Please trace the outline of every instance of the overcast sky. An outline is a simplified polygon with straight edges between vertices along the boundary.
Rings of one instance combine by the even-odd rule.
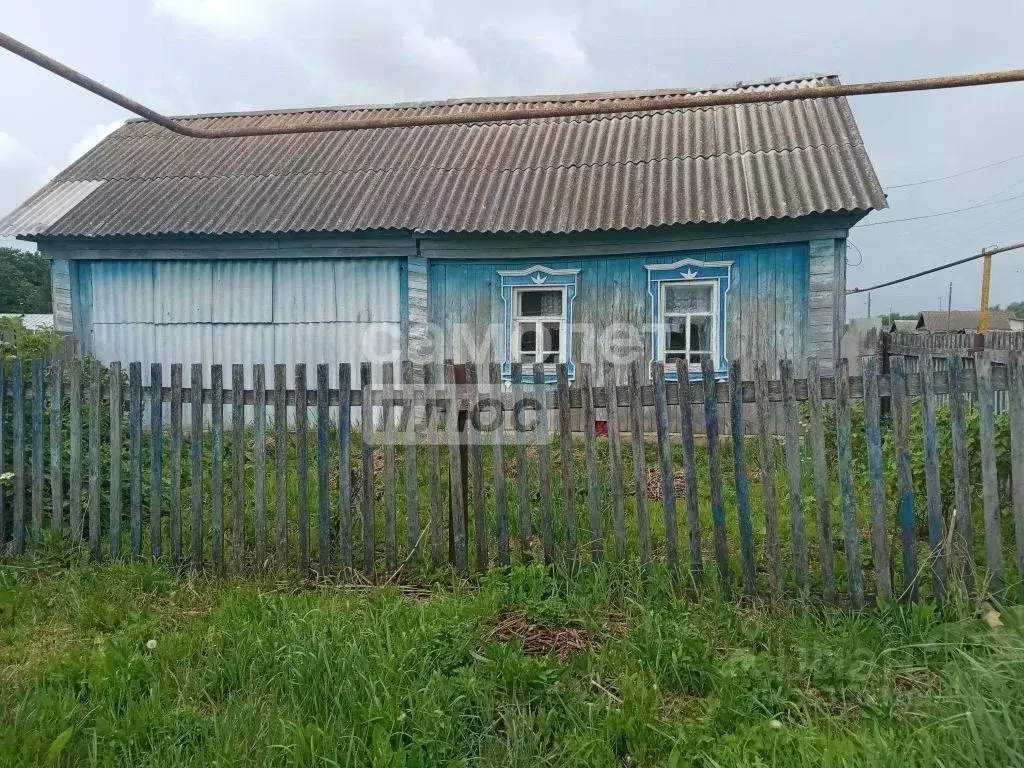
[[[1015,0],[862,0],[858,3],[733,0],[523,0],[495,3],[479,0],[4,0],[0,29],[161,111],[183,113],[474,96],[693,86],[813,72],[838,74],[847,82],[904,78],[1020,67],[1024,4]],[[851,234],[849,285],[866,285],[979,251],[980,247],[1024,240],[1024,158],[947,181],[889,191],[890,210],[868,216]],[[951,174],[1024,153],[1024,83],[954,91],[857,98],[851,103],[883,187]],[[0,50],[0,215],[8,211],[127,117],[123,111]],[[953,309],[977,309],[981,268],[978,262],[873,294],[872,312],[938,309],[953,281]],[[1024,300],[1024,253],[995,257],[991,303]],[[866,225],[995,202],[961,214],[888,225]],[[848,316],[866,315],[866,299],[850,297]]]

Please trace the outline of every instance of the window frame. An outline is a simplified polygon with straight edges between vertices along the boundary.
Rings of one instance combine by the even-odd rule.
[[[524,326],[533,325],[535,330],[538,348],[532,353],[535,357],[543,357],[552,352],[543,348],[543,333],[542,326],[547,323],[559,323],[559,348],[556,353],[558,357],[557,363],[545,363],[545,374],[555,374],[557,364],[566,362],[566,332],[568,321],[566,314],[566,286],[526,285],[512,287],[512,344],[511,348],[512,362],[521,362],[523,353],[521,346],[521,330]],[[562,311],[560,315],[547,315],[523,316],[521,303],[523,294],[542,292],[558,292],[561,296]]]
[[[535,323],[559,321],[560,325],[559,348],[559,363],[566,363],[569,380],[573,380],[575,376],[575,366],[572,347],[573,339],[573,306],[577,291],[579,269],[559,269],[541,265],[536,265],[520,270],[498,270],[504,307],[504,358],[502,364],[502,377],[504,381],[511,381],[512,363],[520,361],[522,353],[517,333],[519,322],[519,296],[523,292],[534,290],[562,290],[562,317],[538,316],[524,320]],[[555,383],[557,375],[557,364],[545,364],[544,375],[546,383]],[[523,371],[523,383],[533,383],[532,366]],[[542,339],[538,337],[538,344],[542,345]]]
[[[711,288],[711,309],[705,312],[670,313],[663,308],[658,319],[660,336],[659,361],[665,363],[670,352],[668,345],[667,318],[672,317],[689,318],[695,316],[711,318],[710,347],[708,351],[714,360],[718,360],[719,325],[721,321],[719,313],[719,281],[712,279],[680,279],[659,281],[660,299],[660,307],[667,307],[666,294],[668,289],[681,286],[707,286]],[[697,354],[701,352],[692,350],[690,342],[690,324],[687,319],[686,328],[686,346],[682,353],[686,356],[688,368],[691,374],[701,370],[699,362],[695,364],[690,359],[690,354]],[[678,355],[680,350],[671,350],[671,354]]]
[[[690,257],[671,263],[655,263],[645,265],[648,272],[648,288],[651,304],[651,362],[665,363],[667,340],[664,314],[661,308],[665,306],[665,288],[675,284],[702,284],[711,283],[713,287],[712,296],[713,305],[711,353],[716,379],[728,376],[727,351],[727,303],[731,280],[732,261],[708,261]],[[687,360],[690,380],[698,380],[702,376],[699,364],[695,365]],[[671,381],[678,379],[674,365],[665,367],[665,379]],[[687,343],[689,346],[689,328],[687,328]]]

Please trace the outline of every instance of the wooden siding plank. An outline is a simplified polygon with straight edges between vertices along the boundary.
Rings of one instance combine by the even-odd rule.
[[[616,559],[622,561],[627,555],[625,527],[624,490],[620,439],[621,431],[617,390],[616,391],[617,372],[613,364],[608,361],[605,365],[605,387],[607,395],[607,418],[611,467],[611,491],[613,506],[613,543]]]
[[[59,532],[63,527],[63,507],[64,503],[62,455],[63,451],[62,429],[63,421],[63,362],[55,361],[50,368],[50,392],[49,435],[51,506],[51,528]],[[0,523],[0,538],[2,538],[3,527]],[[2,388],[0,388],[0,398],[2,398]]]
[[[394,573],[397,569],[397,524],[395,466],[396,457],[395,444],[396,439],[395,420],[395,410],[394,367],[392,362],[384,362],[382,369],[382,422],[384,437],[383,451],[385,526],[385,570],[389,573]]]
[[[478,407],[480,402],[478,371],[475,363],[466,363],[466,375],[468,386],[469,415],[465,425],[466,433],[470,441],[469,456],[472,490],[473,520],[473,536],[475,547],[475,565],[478,572],[486,572],[488,565],[488,533],[486,525],[485,504],[485,489],[483,483],[483,469],[484,459],[483,455],[482,432],[474,426],[473,419],[479,415]]]
[[[254,443],[253,456],[254,491],[254,545],[257,564],[262,565],[266,558],[266,521],[267,504],[266,481],[266,428],[267,424],[266,375],[264,364],[259,363],[252,366],[253,396],[253,439]]]
[[[195,362],[191,365],[190,380],[190,411],[191,433],[190,453],[191,465],[190,487],[191,493],[190,538],[192,565],[197,570],[203,567],[204,546],[203,541],[203,472],[202,453],[204,413],[202,403],[203,365]]]
[[[839,476],[840,500],[843,521],[844,543],[851,600],[854,608],[859,609],[864,606],[864,593],[859,551],[859,543],[853,482],[854,478],[851,413],[850,401],[851,397],[848,360],[843,358],[838,362],[836,381],[837,461],[837,472]]]
[[[942,507],[940,469],[936,420],[936,406],[934,390],[934,376],[930,364],[921,376],[922,388],[921,403],[925,474],[930,552],[932,593],[937,600],[945,599],[947,588],[947,566],[942,537]]]
[[[693,424],[693,410],[689,368],[688,364],[682,360],[676,360],[677,394],[680,413],[680,426],[683,457],[684,491],[687,506],[690,577],[695,587],[699,587],[703,579],[703,561],[698,496],[695,442]]]
[[[170,493],[169,498],[169,531],[171,564],[175,566],[181,562],[182,556],[181,478],[182,437],[182,364],[173,362],[170,369],[170,406],[169,411],[170,425],[169,472]],[[111,420],[120,419],[120,404],[115,408],[113,401],[115,395],[113,380],[111,386]],[[117,396],[120,400],[120,367],[116,372],[118,378]],[[112,446],[118,444],[113,442],[114,433],[112,428],[111,434]],[[111,380],[116,373],[112,365],[111,372]]]
[[[158,363],[151,363],[149,400],[150,404],[150,549],[153,559],[159,559],[162,555],[162,511],[163,469],[163,399],[162,392],[163,382],[162,365]]]
[[[345,574],[350,575],[354,567],[353,552],[353,515],[352,492],[351,441],[351,395],[352,387],[351,364],[342,362],[339,366],[339,419],[338,442],[339,482],[339,541],[341,565]]]
[[[231,481],[232,515],[231,524],[232,564],[237,571],[243,569],[245,564],[246,544],[245,520],[246,516],[245,491],[245,474],[246,452],[244,401],[244,366],[240,364],[232,364],[232,404],[231,408],[232,430],[232,474]]]
[[[72,541],[79,541],[82,537],[82,492],[83,488],[82,469],[82,360],[76,359],[70,362],[69,377],[69,517]],[[12,396],[14,394],[12,369]],[[17,416],[17,409],[13,415]]]
[[[504,449],[504,413],[502,403],[502,381],[500,363],[491,362],[489,368],[489,381],[491,385],[491,396],[496,412],[496,426],[492,434],[493,446],[494,495],[497,532],[497,557],[499,565],[503,567],[509,565],[509,524],[507,502],[505,454]]]
[[[275,553],[278,566],[283,567],[287,562],[289,545],[288,538],[287,499],[288,477],[288,468],[287,387],[286,383],[287,369],[284,364],[274,364],[274,442],[275,466]]]
[[[445,395],[451,400],[446,407],[446,431],[449,459],[449,471],[451,544],[454,552],[453,563],[458,573],[463,574],[468,572],[466,528],[467,518],[462,470],[458,410],[455,395],[457,389],[453,362],[447,360],[444,364],[444,373]]]
[[[725,507],[723,495],[718,427],[718,415],[714,366],[709,355],[701,357],[701,366],[703,385],[703,400],[707,443],[709,481],[714,535],[714,549],[720,584],[723,592],[728,594],[731,589],[729,570],[729,557],[725,518]]]
[[[883,462],[878,381],[877,360],[873,356],[865,362],[863,386],[870,500],[872,515],[871,531],[873,563],[877,597],[880,602],[889,602],[893,596],[890,557],[886,519],[885,487]]]
[[[729,363],[730,419],[733,464],[740,544],[741,567],[744,593],[748,595],[756,595],[756,571],[747,464],[746,458],[741,364],[737,358]]]
[[[316,367],[316,534],[317,558],[321,576],[331,571],[331,504],[329,479],[331,474],[329,441],[330,437],[331,416],[329,407],[330,371],[326,363],[318,363]]]
[[[600,482],[596,443],[596,413],[594,404],[593,381],[593,366],[589,363],[581,363],[580,368],[580,383],[583,413],[583,424],[587,481],[588,535],[587,545],[594,563],[602,563],[604,552],[604,543],[601,513]]]
[[[101,494],[100,485],[102,456],[101,451],[101,438],[100,434],[102,398],[101,393],[101,368],[98,361],[92,360],[89,365],[89,472],[88,481],[89,503],[89,540],[92,559],[98,562],[102,557],[100,507]]]
[[[918,574],[914,491],[909,440],[910,408],[905,363],[902,357],[894,357],[890,362],[895,449],[899,498],[899,509],[898,518],[901,535],[901,544],[903,564],[903,597],[914,603],[918,598]]]
[[[538,479],[541,521],[542,546],[545,562],[551,562],[554,557],[554,534],[550,469],[549,411],[546,405],[546,392],[544,364],[535,363],[532,370],[534,394],[536,405],[536,436],[538,451]]]
[[[979,420],[983,517],[985,537],[986,563],[989,574],[991,591],[997,596],[1002,595],[1005,585],[1005,572],[1003,560],[999,494],[999,482],[996,462],[994,408],[994,394],[992,382],[992,354],[986,349],[976,360],[977,384],[977,401]]]
[[[360,425],[362,474],[361,491],[361,513],[363,569],[364,576],[372,580],[375,573],[375,524],[374,511],[373,414],[371,398],[372,388],[372,370],[370,362],[362,362],[360,366],[361,412],[361,421]]]
[[[142,389],[141,362],[135,361],[129,363],[129,479],[130,521],[130,551],[132,560],[140,560],[142,551],[142,519],[141,512],[142,490],[141,455],[142,415]]]
[[[561,362],[557,367],[557,390],[560,445],[561,475],[563,492],[564,532],[567,554],[574,560],[578,553],[578,541],[577,524],[572,483],[572,465],[573,443],[571,423],[568,370],[567,364]]]
[[[812,356],[808,361],[808,398],[810,414],[811,445],[820,558],[821,564],[821,576],[824,599],[828,602],[836,601],[835,560],[831,536],[831,494],[826,455],[819,360]]]
[[[438,390],[437,364],[429,363],[424,366],[423,375],[426,402],[428,487],[430,515],[428,523],[430,542],[431,563],[435,568],[440,567],[443,562],[443,535],[441,513],[441,478],[439,441],[443,438],[443,423],[438,415],[440,409],[437,404]]]
[[[653,382],[655,405],[655,413],[659,453],[659,462],[662,478],[662,489],[665,531],[666,554],[670,577],[673,583],[678,584],[680,573],[679,550],[675,488],[675,477],[673,468],[671,439],[669,434],[668,413],[664,371],[664,365],[660,362],[653,365]]]
[[[1024,353],[1019,349],[1009,351],[1008,362],[1008,393],[1010,416],[1011,450],[1011,475],[1014,522],[1018,574],[1024,575]]]
[[[214,569],[219,572],[223,570],[224,564],[223,550],[224,542],[224,519],[223,414],[223,370],[221,364],[213,364],[211,368],[211,433],[210,437],[211,449],[211,558]]]
[[[786,359],[779,362],[779,367],[783,401],[783,417],[786,445],[786,464],[787,486],[791,528],[791,537],[796,585],[803,593],[809,589],[809,571],[807,551],[807,541],[803,489],[801,442],[798,427],[798,419],[793,360]]]
[[[44,408],[44,375],[42,359],[32,362],[31,377],[31,478],[31,535],[37,542],[42,538],[43,522],[44,456],[43,418]]]
[[[775,599],[781,596],[780,546],[779,542],[776,493],[776,478],[774,454],[774,439],[772,434],[770,416],[767,361],[761,360],[755,364],[755,393],[759,440],[760,475],[764,510],[765,534],[765,562],[768,573],[771,594]]]

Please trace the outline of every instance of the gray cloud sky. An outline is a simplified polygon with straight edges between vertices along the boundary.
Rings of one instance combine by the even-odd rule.
[[[463,0],[106,0],[92,5],[72,0],[10,1],[3,16],[3,30],[156,108],[173,113],[390,101],[458,96],[692,86],[807,72],[837,73],[847,82],[1019,67],[1019,31],[1024,25],[1024,3],[984,0],[974,2],[865,0],[857,5],[790,0],[779,3],[695,0],[610,0],[498,3]],[[854,99],[852,106],[884,187],[949,174],[1023,152],[1024,84],[977,89]],[[949,181],[890,191],[890,210],[870,216],[864,224],[995,202],[967,213],[907,223],[856,227],[850,238],[864,255],[851,248],[849,285],[864,285],[972,253],[984,246],[1024,240],[1024,196],[1024,170],[1024,159]],[[0,210],[6,212],[127,114],[3,52],[0,67],[4,96],[0,119]],[[976,263],[874,294],[872,311],[935,309],[954,281],[954,308],[976,308],[981,268]],[[995,260],[992,302],[1024,300],[1024,256],[1010,253]],[[866,300],[856,296],[849,301],[849,315],[864,315]]]

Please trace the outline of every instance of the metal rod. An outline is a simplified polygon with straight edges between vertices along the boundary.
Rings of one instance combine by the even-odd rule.
[[[0,32],[1,47],[93,93],[175,133],[195,138],[206,139],[438,125],[473,124],[505,121],[654,111],[896,93],[966,87],[1024,81],[1024,69],[929,78],[771,90],[743,90],[709,93],[696,91],[678,95],[582,102],[521,108],[361,119],[341,117],[316,124],[286,124],[277,126],[216,129],[197,128],[161,114],[71,68],[9,36]]]
[[[989,251],[983,251],[984,255],[983,260],[983,272],[981,290],[981,304],[978,325],[978,333],[983,333],[987,330],[988,322],[991,271],[992,259],[992,253]]]
[[[1024,248],[1024,241],[1013,245],[997,248],[988,249],[974,255],[950,262],[919,272],[889,281],[862,288],[854,288],[847,291],[845,295],[853,295],[891,286],[947,269],[988,256]]]

